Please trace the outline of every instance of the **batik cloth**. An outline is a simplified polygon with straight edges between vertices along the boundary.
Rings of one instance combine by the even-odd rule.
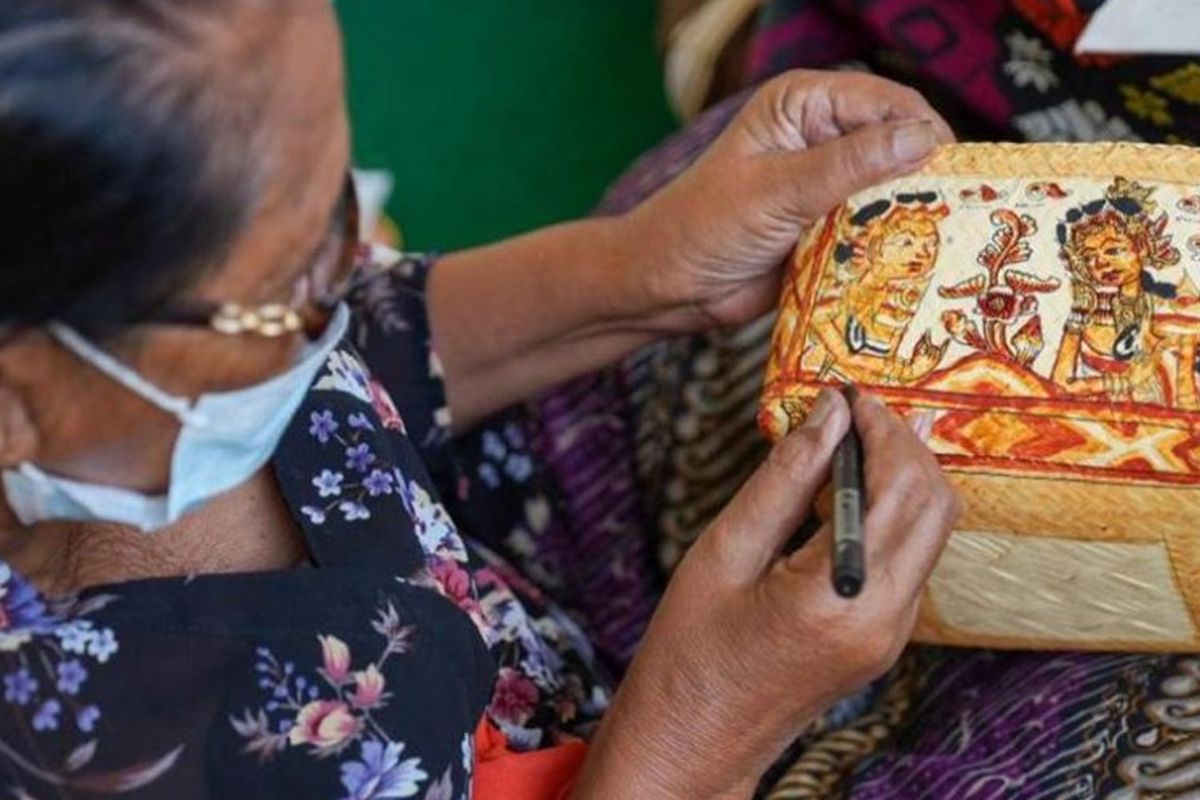
[[[913,647],[885,680],[841,704],[807,733],[762,785],[771,797],[851,798],[1175,798],[1200,794],[1200,775],[1192,766],[1199,749],[1200,661],[1189,656],[1004,652]],[[793,67],[870,69],[920,86],[965,138],[1084,141],[1114,139],[1188,143],[1200,138],[1200,62],[1180,58],[1076,59],[1069,50],[1095,3],[1043,0],[780,0],[764,10],[747,84]],[[588,387],[603,387],[611,448],[607,457],[637,470],[644,513],[661,563],[669,570],[766,452],[753,420],[772,326],[770,317],[736,330],[658,343],[598,377],[579,382],[553,397],[560,413],[570,418],[568,399]],[[745,94],[711,110],[686,131],[640,161],[609,192],[600,213],[616,213],[631,208],[689,165],[735,113]]]

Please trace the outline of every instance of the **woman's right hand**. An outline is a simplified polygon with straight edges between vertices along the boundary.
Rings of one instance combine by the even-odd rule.
[[[923,441],[928,435],[928,417],[910,427],[875,398],[862,394],[852,413],[864,446],[867,499],[865,538],[869,576],[861,595],[851,601],[840,598],[831,588],[831,529],[827,524],[804,547],[785,557],[783,546],[804,521],[828,475],[832,453],[851,422],[851,412],[841,394],[825,390],[805,424],[785,438],[698,541],[677,570],[640,649],[593,744],[572,800],[639,798],[703,800],[750,797],[758,778],[804,727],[841,698],[883,674],[895,662],[911,634],[923,588],[959,511],[958,499]]]

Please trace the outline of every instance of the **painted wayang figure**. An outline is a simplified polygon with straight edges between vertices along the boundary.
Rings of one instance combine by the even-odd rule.
[[[945,354],[946,344],[934,345],[927,331],[918,341],[910,358],[900,358],[899,346],[930,285],[940,246],[938,222],[950,213],[935,193],[901,193],[892,200],[881,200],[867,204],[850,217],[834,253],[835,280],[825,283],[819,295],[812,320],[813,336],[805,361],[815,358],[822,379],[837,379],[883,385],[913,383],[937,367]]]
[[[1119,177],[1108,187],[1105,197],[1071,210],[1056,229],[1061,258],[1065,261],[1071,281],[1072,304],[1053,369],[1053,381],[1072,395],[1101,396],[1110,399],[1197,409],[1195,367],[1200,325],[1193,308],[1199,299],[1195,287],[1186,276],[1176,283],[1159,281],[1161,271],[1180,263],[1180,254],[1166,230],[1168,215],[1157,211],[1152,189]]]

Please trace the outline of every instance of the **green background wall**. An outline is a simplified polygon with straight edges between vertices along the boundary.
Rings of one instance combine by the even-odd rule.
[[[407,248],[448,250],[482,242],[586,213],[609,182],[638,154],[661,139],[674,125],[666,104],[654,40],[655,2],[641,0],[339,0],[347,42],[351,111],[355,126],[357,166],[392,170],[397,180],[390,211],[403,230]]]

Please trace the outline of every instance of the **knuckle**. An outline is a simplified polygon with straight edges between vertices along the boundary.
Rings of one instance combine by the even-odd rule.
[[[802,428],[784,439],[770,451],[765,462],[767,469],[780,479],[790,482],[794,482],[807,476],[811,471],[816,457],[819,444],[817,432]]]
[[[897,632],[900,623],[889,614],[877,614],[871,617],[861,620],[848,631],[853,635],[845,638],[843,645],[846,651],[843,656],[846,666],[866,680],[873,679],[887,670],[894,662],[898,655]]]
[[[910,460],[905,460],[894,470],[891,481],[892,485],[897,493],[906,497],[921,496],[929,492],[929,485],[926,479],[925,470],[919,465]]]
[[[952,525],[959,520],[963,512],[963,502],[960,495],[952,484],[943,476],[937,493],[938,505],[941,515],[946,521],[948,525]]]
[[[899,84],[894,84],[896,91],[896,96],[899,103],[909,107],[925,106],[926,102],[923,94],[912,87]]]

